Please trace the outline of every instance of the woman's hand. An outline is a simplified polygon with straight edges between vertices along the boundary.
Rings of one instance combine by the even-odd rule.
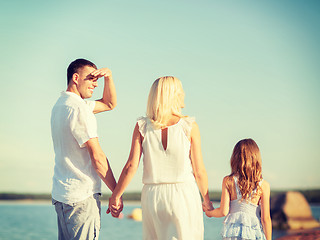
[[[106,213],[109,214],[110,212],[112,216],[116,218],[120,218],[121,217],[121,213],[123,209],[123,202],[122,197],[120,198],[116,198],[113,196],[112,195],[109,199],[109,205]]]
[[[211,201],[205,201],[202,203],[202,207],[204,212],[209,211],[214,209],[213,205]]]

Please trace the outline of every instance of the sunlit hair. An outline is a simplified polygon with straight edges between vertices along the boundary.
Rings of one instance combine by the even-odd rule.
[[[242,198],[247,200],[251,197],[254,197],[250,195],[256,188],[257,190],[256,194],[260,194],[261,188],[259,184],[262,178],[261,156],[259,148],[255,141],[251,139],[243,139],[236,144],[233,150],[230,163],[231,163],[231,171],[232,171],[230,176],[234,176],[234,175],[238,176],[238,183]]]
[[[148,99],[147,110],[146,114],[149,119],[153,122],[155,128],[164,128],[168,122],[172,114],[182,118],[181,110],[184,106],[184,93],[181,82],[178,78],[170,76],[164,76],[166,77],[161,77],[155,80],[150,90]]]

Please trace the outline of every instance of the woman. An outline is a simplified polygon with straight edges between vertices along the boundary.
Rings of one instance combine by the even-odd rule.
[[[143,239],[190,239],[194,240],[203,239],[203,217],[199,189],[203,198],[203,207],[207,209],[212,208],[208,192],[208,181],[206,171],[202,159],[199,128],[193,118],[181,115],[181,110],[184,106],[184,92],[181,83],[176,77],[160,77],[153,83],[149,95],[147,109],[147,117],[143,117],[138,120],[133,133],[131,151],[127,162],[123,169],[117,185],[109,201],[109,207],[113,212],[119,206],[122,194],[136,172],[140,161],[141,154],[144,153],[143,164],[143,181],[144,185],[141,198],[143,225]]]

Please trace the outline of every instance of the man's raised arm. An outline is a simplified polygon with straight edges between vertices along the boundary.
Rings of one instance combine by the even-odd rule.
[[[105,111],[109,111],[115,108],[117,101],[116,91],[112,76],[112,73],[110,69],[106,68],[102,68],[96,70],[91,73],[91,75],[98,78],[103,77],[104,77],[104,86],[103,97],[100,99],[96,101],[95,107],[93,112],[96,114],[97,113]]]

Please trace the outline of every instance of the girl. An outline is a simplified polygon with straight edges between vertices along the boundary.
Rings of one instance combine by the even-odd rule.
[[[143,229],[143,239],[157,240],[178,239],[202,240],[204,229],[201,201],[199,189],[203,198],[203,206],[212,209],[208,192],[208,183],[206,171],[203,163],[200,144],[200,135],[198,126],[193,118],[181,115],[181,110],[184,106],[184,94],[181,83],[176,77],[161,77],[153,83],[149,95],[147,109],[147,117],[143,117],[138,120],[133,133],[131,151],[127,162],[123,169],[117,185],[109,201],[109,209],[114,212],[120,204],[122,194],[136,172],[142,152],[144,154],[143,163],[143,181],[144,185],[141,198]]]
[[[213,210],[206,210],[206,215],[209,217],[221,217],[226,216],[222,233],[224,239],[232,240],[245,239],[264,239],[271,240],[272,236],[271,232],[272,232],[269,203],[270,193],[270,188],[269,183],[262,179],[261,166],[261,157],[259,149],[254,140],[250,139],[245,139],[238,142],[234,148],[231,158],[231,174],[223,178],[220,207]]]

